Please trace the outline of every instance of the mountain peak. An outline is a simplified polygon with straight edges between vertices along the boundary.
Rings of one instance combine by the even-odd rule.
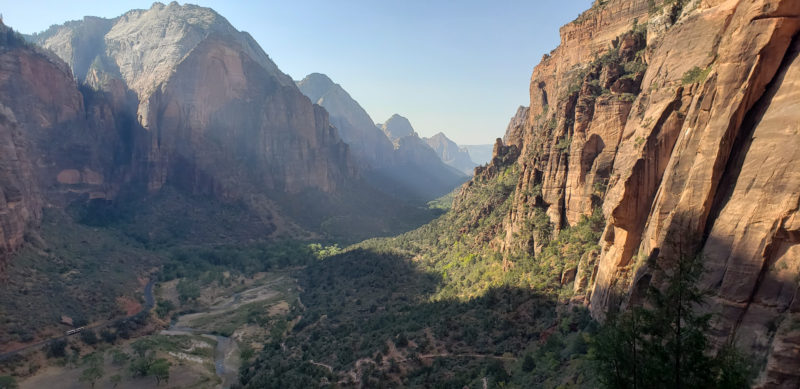
[[[327,94],[334,88],[340,87],[330,79],[327,75],[320,73],[311,73],[304,77],[301,81],[297,81],[296,84],[305,95],[314,103],[320,104],[320,99]]]
[[[311,73],[304,77],[303,80],[299,81],[301,83],[311,83],[331,86],[336,84],[325,74],[321,73]]]
[[[393,114],[386,122],[381,125],[381,128],[388,137],[393,141],[406,136],[414,135],[415,131],[408,119],[398,114]]]

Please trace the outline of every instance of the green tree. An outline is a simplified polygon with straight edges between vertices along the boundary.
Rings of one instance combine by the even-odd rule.
[[[120,384],[122,380],[122,376],[118,374],[117,374],[110,377],[109,380],[112,385],[113,388],[115,388]]]
[[[156,305],[155,313],[161,318],[165,318],[171,311],[175,309],[175,305],[169,300],[165,300],[159,299]]]
[[[0,376],[0,389],[16,389],[19,387],[15,378],[11,376]]]
[[[157,381],[157,385],[161,383],[161,381],[168,382],[169,378],[169,370],[171,365],[170,362],[163,358],[160,358],[153,361],[148,370],[148,375],[154,376]]]
[[[50,343],[47,349],[47,356],[53,358],[60,358],[66,356],[66,351],[67,341],[62,339],[58,339],[60,340],[55,340]]]
[[[93,389],[98,380],[104,375],[102,354],[98,353],[92,353],[83,357],[83,363],[86,367],[81,374],[79,378],[80,382],[88,382]]]
[[[656,272],[664,276],[664,290],[650,287],[646,297],[647,307],[636,307],[616,316],[611,316],[592,341],[590,356],[594,359],[597,378],[604,387],[613,388],[745,388],[749,386],[751,368],[733,345],[727,345],[715,355],[708,355],[708,334],[710,326],[711,315],[698,313],[697,308],[703,305],[708,293],[696,285],[703,272],[702,258],[696,257],[678,260],[670,274],[652,264]]]
[[[92,330],[87,329],[87,330],[82,331],[80,335],[81,340],[88,345],[95,345],[98,341],[98,339],[96,333]]]

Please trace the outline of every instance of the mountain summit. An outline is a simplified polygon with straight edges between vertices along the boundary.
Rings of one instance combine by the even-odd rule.
[[[415,135],[416,133],[408,119],[398,114],[394,114],[382,124],[379,125],[382,131],[394,142],[403,137]]]

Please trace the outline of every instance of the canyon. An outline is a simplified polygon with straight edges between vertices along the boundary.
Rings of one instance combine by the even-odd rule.
[[[598,323],[645,303],[648,290],[661,290],[681,259],[698,257],[704,268],[699,284],[711,297],[698,309],[711,315],[709,354],[733,343],[754,363],[754,388],[792,388],[800,384],[800,128],[800,1],[784,0],[596,0],[591,8],[560,29],[560,45],[544,57],[530,75],[530,104],[518,108],[485,166],[441,133],[424,140],[405,117],[394,115],[378,125],[342,87],[318,72],[296,82],[279,69],[253,39],[207,8],[174,3],[130,12],[114,20],[90,17],[25,38],[0,25],[0,268],[0,273],[21,246],[45,239],[37,234],[45,209],[145,197],[174,188],[192,194],[245,205],[269,238],[318,239],[325,228],[340,229],[346,216],[300,217],[363,189],[368,197],[380,192],[389,204],[420,203],[452,192],[452,206],[440,218],[402,235],[358,243],[341,253],[337,245],[296,273],[302,286],[285,343],[276,343],[241,373],[243,385],[257,386],[291,370],[277,371],[272,362],[293,359],[304,373],[346,385],[362,385],[374,373],[387,382],[407,384],[402,375],[415,370],[432,372],[422,358],[453,355],[512,361],[547,347],[554,332],[574,337],[571,313]],[[463,323],[429,319],[442,312],[472,313],[477,305],[494,315],[478,330],[449,338]],[[320,350],[365,328],[369,339],[346,340],[354,360]],[[478,354],[470,341],[497,331],[504,348]],[[467,382],[487,382],[488,368],[470,364],[484,375]],[[430,317],[409,319],[418,307]],[[310,193],[327,200],[299,202]],[[405,327],[391,327],[402,318],[413,322]]]

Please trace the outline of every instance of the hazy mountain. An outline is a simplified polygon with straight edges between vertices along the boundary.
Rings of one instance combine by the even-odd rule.
[[[474,167],[478,165],[472,159],[467,149],[459,146],[451,140],[443,133],[440,132],[429,138],[424,138],[427,144],[436,151],[442,161],[469,176],[472,175]]]
[[[377,129],[368,114],[340,85],[336,84],[325,75],[318,73],[312,73],[296,83],[300,91],[308,97],[312,102],[325,108],[329,113],[331,122],[337,129],[341,137],[350,147],[353,157],[360,162],[360,166],[369,169],[391,165],[393,161],[393,145],[383,132]]]
[[[385,133],[387,137],[393,141],[395,141],[403,137],[415,135],[416,133],[408,119],[397,114],[394,114],[382,124],[377,124],[378,127]]]
[[[383,125],[376,125],[362,107],[340,86],[323,74],[313,73],[296,83],[301,91],[313,102],[322,106],[329,112],[332,123],[337,126],[343,138],[350,146],[355,158],[368,181],[380,190],[414,202],[427,202],[448,193],[464,182],[466,178],[463,173],[445,164],[429,146],[417,135],[408,119],[397,114],[393,115]]]
[[[493,144],[485,144],[483,145],[466,145],[460,146],[469,152],[470,158],[472,161],[479,165],[481,165],[491,162],[492,154]]]

